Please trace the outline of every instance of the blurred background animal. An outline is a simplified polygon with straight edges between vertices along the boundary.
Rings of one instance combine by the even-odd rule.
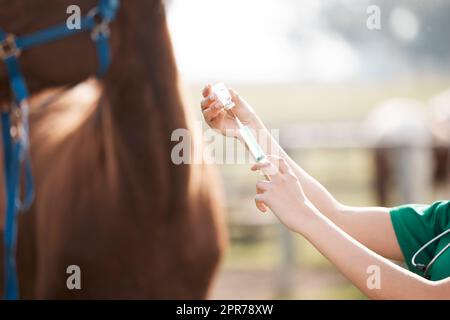
[[[433,97],[430,102],[430,106],[432,115],[432,129],[435,146],[433,155],[435,160],[434,175],[435,188],[437,197],[443,199],[448,198],[450,194],[450,89],[449,89]]]
[[[388,100],[375,107],[369,114],[367,118],[367,129],[371,142],[374,146],[375,182],[375,190],[379,206],[387,206],[403,202],[418,202],[427,201],[433,191],[438,198],[446,199],[449,195],[450,181],[450,96],[448,91],[435,97],[426,106],[412,99],[394,99]],[[396,188],[392,188],[395,184]]]

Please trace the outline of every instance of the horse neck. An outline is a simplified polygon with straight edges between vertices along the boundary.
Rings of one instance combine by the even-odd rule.
[[[177,72],[163,11],[151,21],[154,26],[138,25],[134,24],[130,29],[122,30],[122,42],[110,70],[103,82],[103,93],[99,103],[105,141],[120,181],[127,180],[130,184],[125,188],[133,188],[136,193],[141,195],[142,201],[146,201],[151,193],[167,198],[172,194],[178,194],[178,202],[182,202],[188,193],[189,173],[190,168],[186,166],[175,166],[170,159],[172,145],[171,134],[176,128],[187,128],[187,121],[177,84]],[[161,198],[161,203],[172,203]]]
[[[119,43],[113,55],[113,63],[109,72],[104,81],[104,93],[102,101],[108,103],[114,128],[130,147],[134,146],[138,147],[147,146],[150,139],[160,145],[166,145],[170,140],[170,132],[177,128],[186,127],[186,119],[177,85],[178,75],[167,25],[164,8],[161,1],[142,1],[138,2],[127,2],[123,9],[124,15],[119,18],[126,21],[119,21],[120,29],[116,31],[119,35]]]

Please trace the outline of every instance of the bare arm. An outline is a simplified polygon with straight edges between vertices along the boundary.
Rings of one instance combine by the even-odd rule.
[[[233,110],[242,122],[256,131],[256,135],[261,146],[267,154],[276,154],[283,158],[292,169],[302,185],[305,193],[310,202],[332,221],[347,233],[370,249],[386,257],[402,261],[403,257],[400,249],[391,223],[388,208],[356,208],[342,205],[315,179],[293,161],[274,139],[248,103],[238,95],[235,91],[231,90],[232,98],[236,105]],[[235,121],[223,108],[221,104],[212,93],[211,86],[207,85],[203,91],[204,98],[201,103],[202,112],[208,124],[212,127],[220,131],[225,135],[233,131],[229,129],[237,129]],[[258,209],[265,211],[264,205],[257,202]],[[381,233],[384,237],[378,237]]]
[[[325,256],[354,284],[365,294],[370,298],[379,299],[450,299],[450,278],[435,282],[427,280],[407,270],[400,267],[370,250],[359,243],[332,223],[329,219],[319,213],[316,208],[309,206],[304,206],[302,210],[307,210],[316,211],[308,228],[303,229],[306,238]],[[374,266],[379,268],[380,284],[380,288],[372,288],[367,285],[367,280],[369,276],[368,271],[368,266]]]
[[[389,209],[378,207],[354,207],[346,206],[340,203],[313,177],[304,170],[294,161],[289,156],[274,139],[259,120],[257,126],[257,135],[263,148],[266,153],[276,154],[287,162],[299,180],[308,199],[317,209],[352,237],[370,249],[387,258],[399,261],[403,261],[403,255],[399,246],[390,218]]]
[[[292,230],[304,236],[326,257],[356,286],[370,298],[381,299],[450,299],[450,278],[435,282],[430,281],[402,268],[385,258],[369,249],[350,236],[319,211],[307,198],[300,182],[291,168],[284,159],[279,159],[278,172],[272,173],[270,181],[258,181],[258,187],[263,191],[254,197],[270,207],[279,220]],[[270,163],[263,163],[254,166],[266,172],[267,168],[275,163],[271,158]],[[372,286],[369,277],[378,277],[380,286]]]

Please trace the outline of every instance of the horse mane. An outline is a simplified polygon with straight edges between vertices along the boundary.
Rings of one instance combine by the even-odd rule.
[[[117,18],[111,26],[112,63],[106,75],[98,80],[85,78],[95,60],[93,44],[80,37],[81,52],[86,52],[86,56],[66,65],[71,72],[55,72],[56,66],[64,65],[64,60],[48,67],[48,75],[30,77],[28,83],[46,82],[45,90],[31,98],[30,131],[30,146],[36,194],[35,201],[29,213],[20,217],[17,251],[21,293],[24,298],[45,297],[84,298],[205,298],[218,265],[225,242],[220,194],[220,186],[211,167],[204,163],[176,165],[171,160],[172,149],[179,142],[170,140],[174,129],[186,129],[191,132],[191,141],[196,139],[181,95],[177,69],[166,21],[164,6],[161,0],[123,1]],[[59,276],[74,261],[82,267],[85,284],[82,291],[68,291],[64,277]],[[62,87],[48,87],[50,82],[61,85],[70,79],[84,80],[46,108],[35,107]],[[36,70],[47,71],[43,60],[38,61]],[[68,49],[75,42],[66,42]],[[63,51],[65,47],[61,42],[59,50]],[[192,142],[193,149],[201,146]]]
[[[109,168],[109,185],[121,188],[117,181],[118,170],[135,173],[133,178],[137,180],[151,176],[154,181],[140,181],[135,183],[145,187],[146,193],[140,195],[141,199],[150,197],[149,190],[154,190],[157,211],[176,212],[172,207],[182,208],[188,206],[192,194],[198,194],[203,175],[214,174],[204,165],[174,165],[170,158],[171,150],[175,143],[170,140],[172,131],[179,128],[191,129],[179,88],[178,73],[166,22],[164,7],[161,1],[132,1],[122,8],[117,23],[112,30],[112,35],[119,34],[119,39],[112,39],[113,53],[113,62],[109,72],[102,81],[90,79],[77,86],[47,110],[32,110],[32,120],[45,118],[45,121],[31,121],[38,124],[32,127],[32,148],[35,141],[47,141],[49,149],[52,143],[59,143],[70,135],[77,135],[86,142],[101,132],[92,130],[93,122],[97,127],[102,127],[101,134],[105,143],[103,156]],[[142,161],[121,161],[119,166],[116,162],[117,156],[133,155],[137,152],[141,155]],[[35,97],[31,105],[37,105],[56,89],[51,89]],[[201,147],[192,130],[194,148]]]

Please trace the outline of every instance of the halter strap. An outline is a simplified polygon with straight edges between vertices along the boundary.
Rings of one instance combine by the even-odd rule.
[[[32,203],[34,196],[33,181],[29,151],[29,141],[28,108],[27,99],[29,95],[25,79],[20,67],[19,58],[23,51],[43,44],[59,40],[66,37],[84,32],[90,31],[92,40],[96,46],[99,66],[97,72],[97,76],[102,77],[109,67],[111,60],[109,41],[110,34],[109,25],[116,17],[120,0],[100,0],[99,4],[81,19],[81,27],[77,29],[69,29],[65,23],[26,35],[18,37],[7,33],[0,28],[0,59],[5,63],[14,102],[10,111],[1,114],[3,144],[4,148],[4,160],[6,203],[4,242],[5,252],[5,299],[18,299],[19,295],[16,262],[17,214],[21,211],[27,210]],[[25,192],[22,204],[20,195],[21,187],[20,182],[23,164],[25,168]],[[15,127],[12,121],[12,116],[17,117],[21,125]]]
[[[26,35],[18,37],[7,33],[0,28],[0,59],[4,60],[6,64],[12,63],[9,61],[17,60],[22,51],[47,43],[59,40],[66,37],[88,31],[91,31],[91,38],[96,44],[99,63],[98,75],[100,76],[105,73],[110,63],[109,42],[109,24],[115,20],[119,6],[119,0],[101,0],[98,6],[92,9],[86,16],[82,17],[80,28],[69,29],[65,23]]]

